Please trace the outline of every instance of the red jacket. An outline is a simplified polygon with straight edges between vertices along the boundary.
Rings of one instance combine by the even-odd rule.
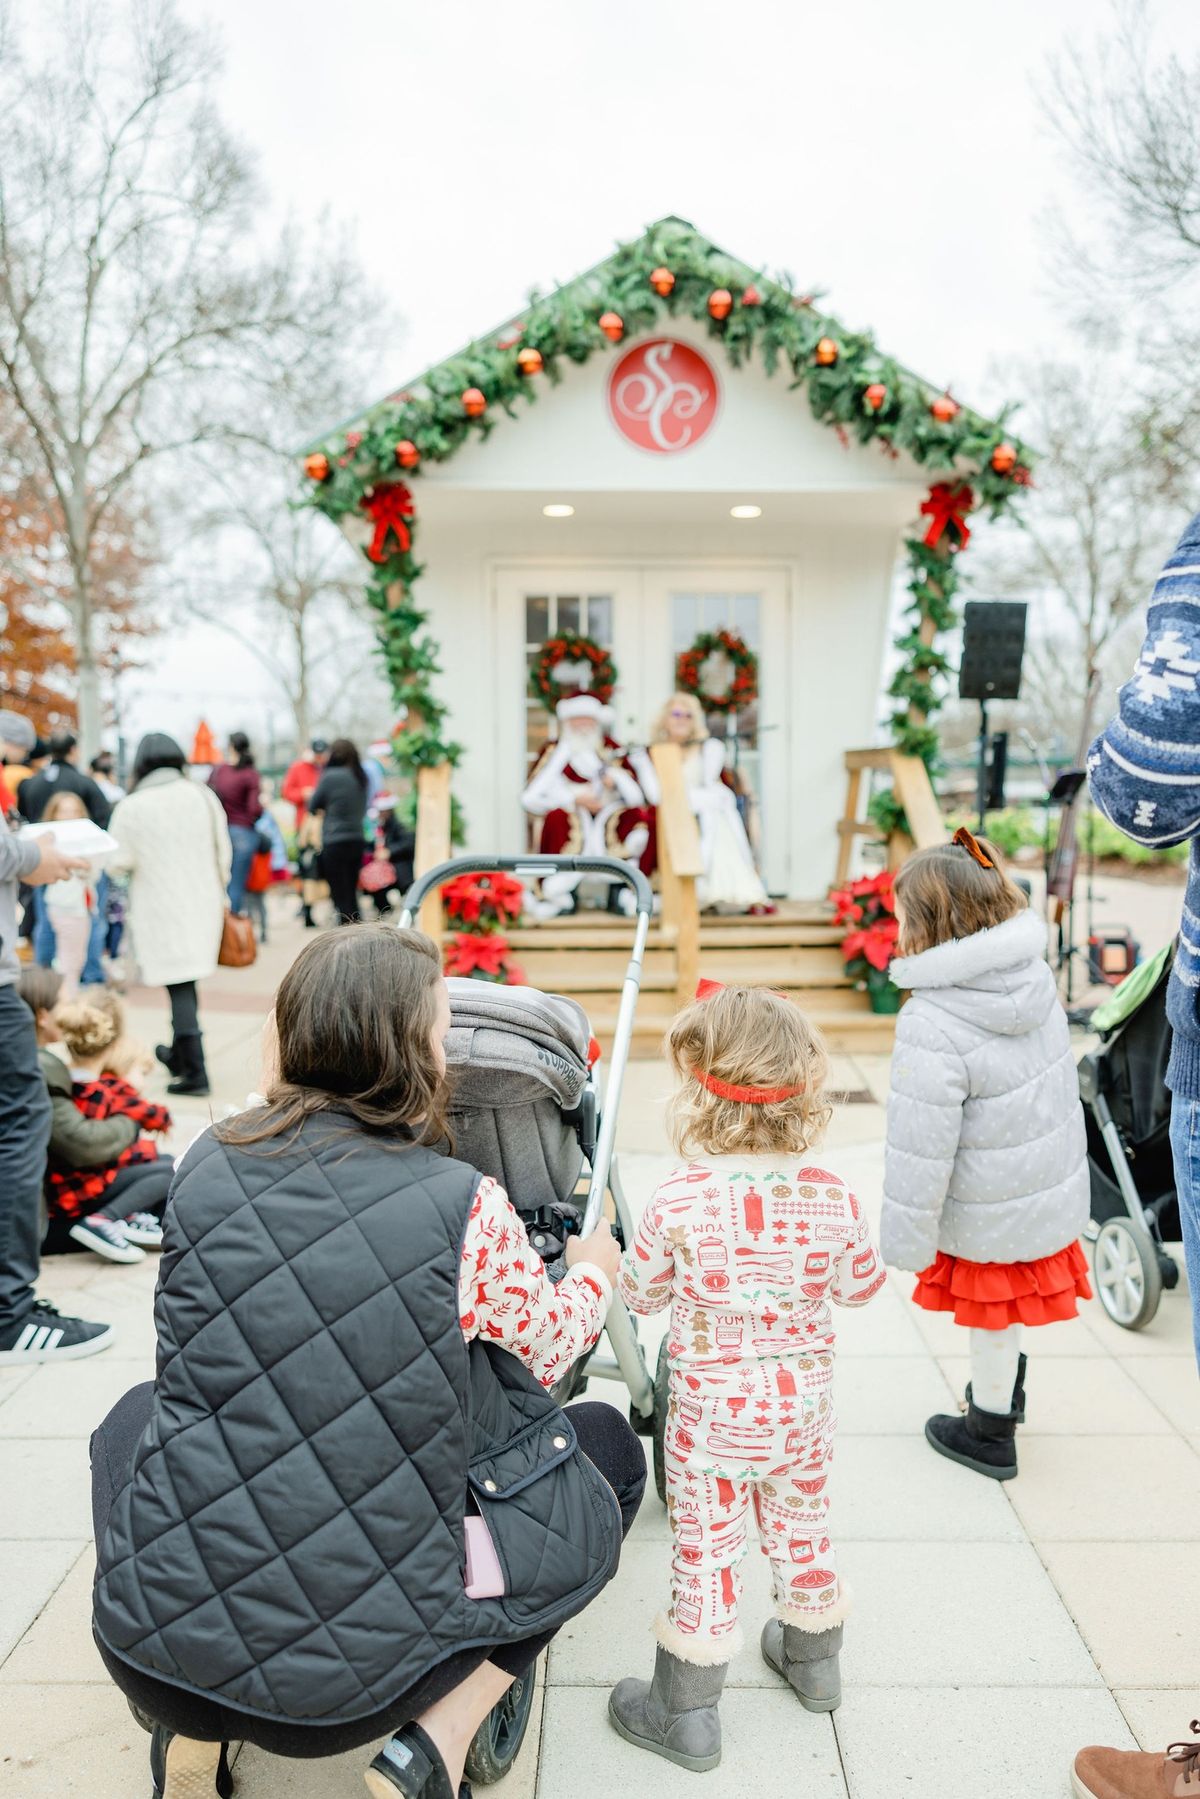
[[[305,816],[309,799],[316,786],[322,771],[320,766],[309,758],[298,758],[288,769],[280,788],[280,797],[296,807],[296,828],[301,825]]]
[[[46,1177],[47,1206],[54,1212],[71,1218],[94,1209],[122,1168],[156,1159],[159,1153],[156,1144],[141,1136],[108,1164],[92,1168],[72,1168],[49,1165]],[[105,1118],[119,1113],[130,1117],[145,1129],[159,1133],[170,1129],[171,1117],[166,1107],[145,1099],[131,1084],[114,1075],[104,1074],[91,1081],[73,1082],[72,1097],[76,1106],[87,1118]]]

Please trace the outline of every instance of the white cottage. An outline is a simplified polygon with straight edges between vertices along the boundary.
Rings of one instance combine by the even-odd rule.
[[[728,257],[680,220],[665,220],[596,268],[373,409],[344,437],[326,438],[307,462],[315,499],[381,560],[373,589],[382,614],[418,605],[440,650],[435,728],[464,747],[454,778],[472,850],[502,854],[527,847],[519,795],[552,722],[529,690],[529,670],[547,638],[574,629],[611,650],[619,676],[613,700],[618,736],[641,743],[675,684],[676,659],[702,631],[729,626],[759,658],[759,703],[721,722],[758,804],[762,870],[773,895],[820,897],[835,873],[846,792],[845,752],[874,744],[885,704],[879,693],[898,552],[904,536],[929,532],[915,574],[947,599],[971,504],[999,507],[1025,475],[1017,447],[1004,441],[1002,427],[967,413],[814,307]],[[921,743],[928,672],[918,655],[899,704]],[[396,688],[427,724],[428,679],[420,667]],[[938,617],[923,604],[911,629],[929,646]]]

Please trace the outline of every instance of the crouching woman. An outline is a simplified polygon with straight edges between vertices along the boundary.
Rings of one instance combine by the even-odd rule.
[[[443,1153],[448,1000],[435,946],[418,934],[367,924],[310,941],[279,986],[265,1105],[209,1128],[186,1153],[174,1183],[156,1302],[158,1378],[124,1396],[93,1438],[93,1494],[98,1556],[93,1628],[107,1669],[137,1711],[154,1722],[152,1773],[162,1799],[192,1799],[229,1783],[221,1743],[240,1738],[284,1757],[338,1754],[392,1734],[366,1775],[372,1793],[454,1799],[474,1730],[556,1631],[611,1579],[645,1480],[642,1449],[619,1413],[600,1403],[560,1410],[545,1390],[599,1335],[619,1258],[608,1227],[572,1244],[566,1278],[553,1288],[502,1189]]]

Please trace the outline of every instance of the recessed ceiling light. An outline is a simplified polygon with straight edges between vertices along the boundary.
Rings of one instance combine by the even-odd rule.
[[[543,506],[543,515],[548,518],[566,518],[574,515],[575,509],[572,505],[564,503],[556,503]]]
[[[754,519],[760,517],[762,513],[762,508],[754,504],[741,504],[733,506],[730,510],[731,517],[738,519]]]

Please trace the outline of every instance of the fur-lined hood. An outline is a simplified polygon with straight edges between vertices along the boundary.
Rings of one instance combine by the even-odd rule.
[[[1004,1035],[1020,1035],[1039,1026],[1058,999],[1054,979],[1045,961],[1046,929],[1043,920],[1030,909],[1000,924],[963,939],[952,940],[915,955],[896,959],[890,966],[890,977],[897,986],[917,991],[940,1007],[978,1022],[983,1028]]]

